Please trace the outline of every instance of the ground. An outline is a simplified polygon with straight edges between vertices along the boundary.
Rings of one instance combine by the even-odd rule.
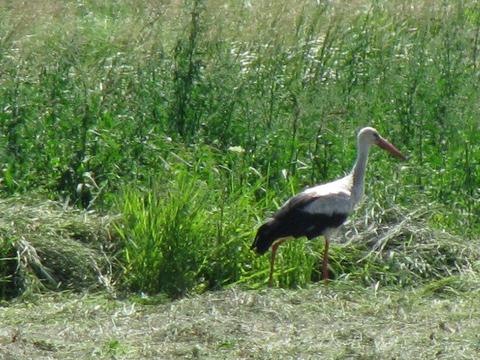
[[[270,289],[264,290],[243,290],[236,288],[171,301],[133,298],[120,300],[105,294],[61,294],[37,296],[1,307],[0,359],[166,359],[187,358],[210,359],[429,359],[474,359],[480,350],[480,299],[463,294],[440,297],[417,290],[394,291],[385,289],[352,289],[345,285],[334,285],[327,288],[321,285],[313,285],[307,289],[295,290]]]

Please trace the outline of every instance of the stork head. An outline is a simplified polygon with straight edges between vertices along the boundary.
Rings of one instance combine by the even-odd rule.
[[[402,160],[407,160],[407,158],[392,144],[380,135],[377,130],[371,127],[365,127],[360,130],[357,137],[359,145],[364,145],[369,146],[374,144],[380,147],[385,150],[386,150],[394,156]]]

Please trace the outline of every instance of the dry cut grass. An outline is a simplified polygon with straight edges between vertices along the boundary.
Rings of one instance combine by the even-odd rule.
[[[25,291],[29,292],[46,288],[58,290],[66,289],[81,290],[103,287],[110,288],[112,268],[111,261],[106,254],[112,244],[108,225],[112,217],[104,217],[93,212],[79,211],[56,202],[27,200],[16,197],[0,200],[0,243],[2,266],[1,281],[9,284],[4,289],[4,297],[15,296]]]
[[[362,289],[345,282],[333,284],[330,288],[319,285],[300,290],[284,290],[244,291],[237,288],[205,294],[172,302],[154,304],[154,299],[148,304],[132,300],[113,300],[101,295],[82,296],[69,294],[45,296],[0,308],[3,326],[0,330],[0,358],[5,359],[140,359],[314,359],[475,359],[480,349],[480,299],[478,291],[441,297],[433,297],[428,289],[397,291],[376,288]],[[464,279],[473,282],[479,285],[478,279]]]

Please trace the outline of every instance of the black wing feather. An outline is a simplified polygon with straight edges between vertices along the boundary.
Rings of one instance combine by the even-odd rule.
[[[331,214],[315,214],[305,211],[305,208],[319,197],[309,194],[301,193],[292,198],[274,214],[272,218],[270,219],[259,228],[251,248],[256,250],[257,253],[261,254],[265,253],[276,240],[281,238],[290,237],[298,238],[304,236],[311,239],[321,235],[329,228],[335,228],[344,223],[348,215],[335,213]]]

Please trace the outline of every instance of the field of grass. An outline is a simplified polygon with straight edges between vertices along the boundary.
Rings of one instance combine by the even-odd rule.
[[[257,228],[283,201],[306,186],[333,179],[350,170],[355,156],[355,133],[362,126],[373,126],[410,157],[408,163],[401,163],[373,150],[367,174],[366,200],[339,234],[331,254],[333,280],[367,288],[387,287],[410,292],[415,287],[441,287],[453,284],[459,293],[467,293],[479,278],[480,219],[480,59],[480,6],[478,1],[355,1],[348,5],[338,1],[288,0],[233,1],[201,0],[169,1],[53,1],[34,2],[0,2],[0,193],[0,297],[11,298],[34,289],[82,290],[101,287],[109,291],[178,297],[228,288],[260,289],[266,286],[269,257],[257,257],[248,249]],[[318,281],[322,242],[299,240],[281,247],[275,279],[277,287],[300,289]],[[226,339],[225,350],[239,348]],[[112,339],[113,352],[124,345]],[[294,292],[285,296],[301,297]]]

